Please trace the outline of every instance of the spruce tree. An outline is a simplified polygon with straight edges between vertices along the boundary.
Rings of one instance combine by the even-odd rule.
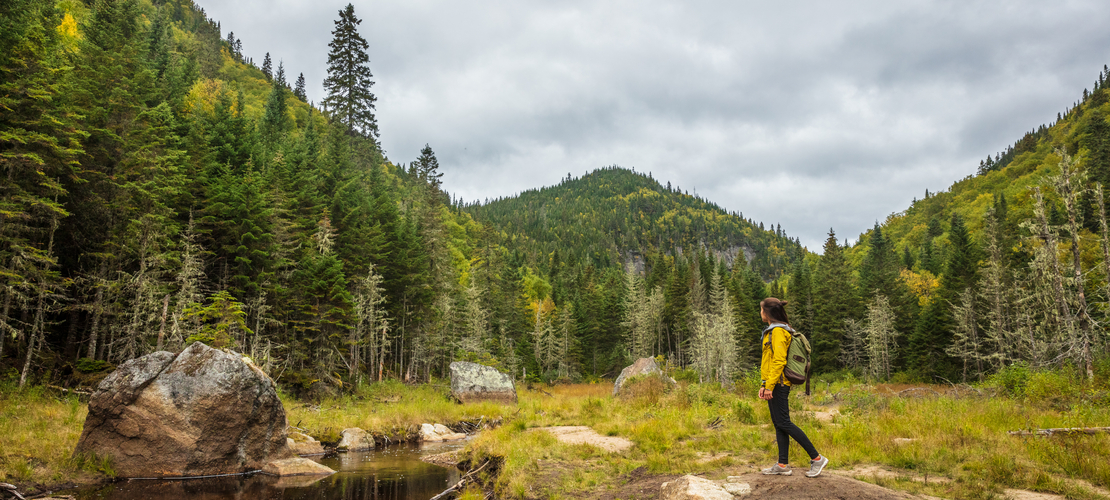
[[[324,87],[327,94],[323,102],[346,128],[349,134],[355,134],[376,140],[379,134],[374,112],[376,98],[370,89],[374,84],[369,66],[369,58],[367,54],[368,44],[356,29],[362,21],[356,17],[353,5],[349,4],[339,12],[339,18],[336,22],[328,56],[328,76],[324,81]]]
[[[844,254],[844,250],[838,243],[835,233],[831,228],[823,248],[824,254],[819,263],[815,274],[814,295],[814,322],[811,335],[813,368],[815,372],[837,369],[841,349],[845,336],[845,320],[857,318],[859,309],[856,289],[852,278],[850,266]]]
[[[271,89],[264,108],[260,129],[263,143],[272,150],[282,139],[292,125],[287,113],[287,87],[284,77],[283,65],[279,62],[279,69],[271,85]]]
[[[271,81],[273,80],[272,67],[272,61],[269,52],[267,52],[264,58],[261,69],[262,73],[265,75],[266,79]]]
[[[976,284],[978,272],[978,250],[972,241],[961,216],[953,212],[948,236],[949,246],[944,272],[941,276],[939,289],[935,297],[922,311],[908,345],[909,366],[928,381],[938,377],[953,381],[962,371],[962,363],[946,351],[953,344],[956,327],[952,309],[953,305],[961,303],[961,294]]]
[[[306,84],[305,79],[303,73],[300,73],[296,81],[293,93],[296,97],[302,101],[307,102],[307,98],[305,86]]]

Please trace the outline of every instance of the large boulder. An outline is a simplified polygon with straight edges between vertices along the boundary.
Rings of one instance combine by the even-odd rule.
[[[273,381],[252,363],[241,355],[211,348],[198,341],[179,354],[158,352],[126,362],[101,382],[90,401],[88,415],[74,454],[89,453],[111,458],[115,470],[120,477],[192,476],[235,473],[258,470],[273,460],[293,457],[286,443],[286,416]]]
[[[462,403],[481,401],[491,401],[505,403],[517,403],[517,395],[512,377],[491,367],[469,362],[452,362],[450,366],[452,395]]]
[[[654,358],[640,358],[631,365],[623,369],[614,384],[613,395],[615,396],[619,394],[622,387],[633,377],[642,377],[653,376],[657,377],[667,385],[673,385],[677,383],[671,378],[666,376],[656,363]]]

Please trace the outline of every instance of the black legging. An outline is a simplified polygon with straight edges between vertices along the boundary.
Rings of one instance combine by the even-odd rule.
[[[778,463],[787,465],[789,458],[789,441],[791,437],[808,453],[811,459],[816,459],[819,455],[817,451],[804,432],[790,420],[789,411],[789,402],[790,386],[777,384],[772,391],[772,399],[768,400],[769,409],[776,432],[779,456]]]

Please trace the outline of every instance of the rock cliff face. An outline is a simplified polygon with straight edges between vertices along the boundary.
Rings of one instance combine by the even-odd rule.
[[[91,453],[112,458],[115,471],[122,477],[194,476],[245,472],[259,469],[272,460],[293,457],[286,444],[286,416],[273,381],[249,361],[240,355],[211,348],[198,341],[179,354],[159,352],[128,361],[103,380],[90,400],[89,412],[75,453]]]
[[[469,362],[452,362],[450,366],[452,395],[462,403],[466,403],[478,401],[492,401],[506,403],[517,403],[517,395],[512,377],[491,367]]]

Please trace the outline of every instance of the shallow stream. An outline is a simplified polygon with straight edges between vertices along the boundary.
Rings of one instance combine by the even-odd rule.
[[[466,440],[449,443],[409,444],[388,447],[374,451],[347,453],[326,457],[310,457],[338,472],[322,479],[301,477],[278,478],[261,474],[203,479],[165,480],[126,480],[106,485],[58,492],[56,494],[74,495],[78,500],[129,500],[152,499],[243,500],[268,499],[343,500],[428,500],[459,480],[459,471],[422,462],[419,457],[455,450],[464,447]]]

